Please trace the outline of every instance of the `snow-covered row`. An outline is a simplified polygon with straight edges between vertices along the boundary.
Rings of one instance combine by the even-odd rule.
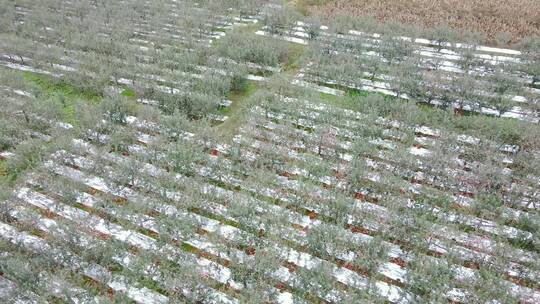
[[[354,141],[357,137],[348,129],[353,130],[366,127],[362,121],[368,118],[363,114],[349,110],[339,110],[336,115],[340,117],[343,115],[351,119],[342,119],[333,123],[332,130],[337,132],[338,135],[350,140]],[[313,129],[316,125],[310,121],[318,117],[323,113],[330,111],[336,111],[335,107],[331,109],[322,104],[314,104],[310,102],[287,98],[286,97],[285,102],[301,102],[305,107],[298,112],[305,119],[300,119],[296,118],[290,122],[294,124],[300,124],[305,127]],[[405,134],[395,133],[402,129],[406,132],[410,127],[403,124],[397,121],[389,121],[381,117],[377,119],[377,123],[386,127],[382,133],[387,137],[400,141]],[[422,140],[431,142],[443,137],[441,131],[424,126],[418,126],[414,128],[415,140],[419,136],[426,137]],[[444,134],[444,137],[451,137],[455,136],[457,142],[463,144],[463,147],[457,146],[453,148],[459,151],[471,149],[473,147],[465,145],[476,146],[480,141],[480,139],[462,134],[450,134]],[[518,146],[502,145],[488,141],[482,140],[482,142],[492,145],[494,149],[500,151],[504,155],[513,154],[520,150]],[[511,164],[512,160],[507,155],[501,158],[502,165]],[[522,202],[525,209],[535,208],[531,205],[527,202]],[[423,148],[419,150],[415,148],[415,152],[426,154],[427,150]],[[393,144],[389,143],[383,145],[384,148],[391,149]],[[277,118],[284,121],[290,121],[280,114]],[[532,188],[524,192],[534,192]],[[467,168],[468,164],[459,164]],[[343,129],[338,126],[344,126],[347,129]],[[509,169],[505,168],[503,169],[509,172]],[[268,111],[264,111],[266,116]],[[523,181],[519,180],[520,184]],[[513,189],[506,189],[510,191]]]
[[[358,79],[356,83],[347,83],[328,79],[311,75],[307,75],[304,73],[297,74],[297,83],[306,87],[306,83],[315,82],[321,82],[325,84],[333,86],[336,85],[352,89],[364,91],[380,93],[391,96],[397,97],[407,100],[411,98],[405,94],[401,94],[398,96],[396,92],[392,89],[390,84],[382,82],[374,81],[367,79]],[[527,121],[536,122],[540,120],[534,112],[530,110],[522,108],[521,106],[514,106],[509,110],[503,113],[495,109],[470,102],[461,103],[455,102],[451,104],[454,109],[459,109],[463,108],[463,110],[507,118],[514,118]],[[339,96],[344,95],[344,91],[338,89],[328,88],[331,90],[322,89],[320,85],[313,84],[313,87],[317,90],[324,93]],[[429,104],[440,106],[444,104],[442,101],[434,99]],[[523,101],[525,97],[519,96],[514,96],[513,99]],[[302,81],[303,78],[309,81]]]
[[[462,223],[490,233],[501,234],[511,238],[515,238],[517,237],[521,238],[525,237],[530,239],[532,237],[531,233],[527,232],[521,231],[512,227],[503,226],[500,231],[497,225],[490,221],[466,216],[450,215],[448,216],[444,216],[442,217],[452,221],[458,221]],[[287,139],[281,138],[275,137],[277,138],[270,138],[277,144],[283,143],[287,142]],[[251,139],[247,141],[250,142],[252,146],[256,144],[260,146],[262,144],[255,140]],[[507,210],[507,215],[514,217],[515,212],[520,212],[518,211]],[[326,183],[332,186],[339,186],[339,182],[335,181],[334,182]],[[295,155],[294,151],[289,151],[289,156]],[[298,147],[302,147],[304,145],[298,141]],[[317,153],[317,150],[314,146],[312,152]],[[440,210],[434,210],[435,213],[439,214]],[[299,170],[293,169],[289,172],[294,172]],[[457,201],[460,206],[462,201]],[[331,180],[334,178],[327,178]]]
[[[258,125],[266,130],[257,131],[253,130],[246,130],[247,136],[252,131],[258,137],[265,138],[279,144],[287,143],[292,149],[306,149],[306,140],[314,145],[320,139],[305,131],[300,130],[296,131],[284,130],[284,128],[271,122],[267,122]],[[327,152],[326,147],[320,150],[311,145],[310,150],[313,156],[320,159],[317,155],[321,153],[331,158],[337,156],[344,161],[348,162],[352,159],[352,155],[346,153],[333,151]],[[421,166],[418,171],[410,172],[410,169],[400,169],[406,176],[412,174],[417,182],[422,181],[430,182],[434,178],[431,174],[423,172]],[[383,148],[392,150],[396,148],[396,143],[379,138],[370,140],[370,143],[379,146]],[[521,210],[511,209],[503,206],[504,210],[503,215],[511,219],[516,220],[525,215]],[[473,179],[475,174],[459,169],[449,168],[446,173],[451,177],[458,176],[468,176]],[[352,142],[344,141],[338,139],[337,142],[332,144],[337,146],[328,147],[332,150],[338,148],[348,152],[352,149]],[[293,158],[305,161],[310,161],[303,158],[294,151],[289,151],[287,154]],[[334,170],[341,171],[347,171],[347,165],[344,166],[339,164],[332,166]],[[465,207],[470,207],[474,202],[470,200],[457,203]],[[452,189],[464,192],[468,192],[468,190],[460,187],[451,186]],[[450,186],[442,182],[436,184],[437,187],[447,188]],[[395,173],[396,169],[394,165],[383,164]],[[281,116],[280,121],[292,122]],[[339,187],[339,182],[334,178],[333,184],[337,184]],[[432,151],[421,148],[428,154]],[[413,146],[411,149],[419,150],[421,149]],[[419,154],[415,151],[411,150],[411,154]],[[460,162],[456,161],[457,166],[461,166]],[[279,130],[277,134],[274,131]]]
[[[440,50],[436,47],[440,44],[440,45],[445,48],[441,48],[440,52],[455,53],[454,49],[468,49],[475,48],[481,52],[487,53],[498,54],[490,57],[484,57],[487,59],[512,60],[517,56],[521,55],[520,51],[511,49],[499,48],[484,46],[474,46],[469,44],[457,43],[443,42],[442,44],[436,41],[426,39],[418,38],[413,40],[409,37],[398,37],[401,39],[407,41],[411,41],[418,44],[427,46],[432,48],[436,51]],[[359,31],[354,30],[350,30],[348,33],[352,35],[366,37],[370,37],[375,39],[379,39],[383,36],[381,34],[373,33],[367,33]],[[305,27],[306,23],[298,21],[297,24],[300,27]],[[329,29],[327,26],[321,26],[321,30],[325,31]]]
[[[125,230],[118,225],[106,221],[95,216],[88,215],[88,212],[83,210],[60,203],[53,200],[44,195],[24,187],[17,192],[18,198],[32,206],[52,212],[101,234],[109,236],[138,248],[149,250],[153,252],[160,252],[168,259],[172,261],[181,261],[185,262],[192,260],[201,270],[212,278],[224,284],[230,283],[233,287],[239,285],[230,280],[230,271],[222,266],[204,258],[198,258],[180,252],[172,247],[166,246],[165,248],[159,247],[154,239],[135,231]],[[210,289],[209,292],[213,297],[227,299],[221,292],[215,291]],[[81,204],[88,202],[89,196],[82,196],[78,199]],[[77,213],[80,217],[72,216]],[[81,217],[85,217],[85,221],[81,220]],[[227,302],[235,301],[229,299]],[[93,180],[97,181],[97,177]],[[62,168],[58,167],[59,171]],[[125,261],[125,258],[120,259]]]
[[[519,289],[519,288],[518,287],[518,289]]]
[[[253,132],[247,131],[246,136],[248,137],[245,144],[254,148],[272,149],[271,146],[260,142],[252,136]],[[318,152],[316,148],[312,148],[313,155],[309,160],[299,156],[295,151],[291,150],[287,152],[289,157],[304,162],[316,159],[324,162],[323,158],[317,157]],[[507,218],[518,221],[521,216],[528,216],[521,211],[507,208],[504,208],[503,215]],[[328,186],[335,186],[339,188],[345,187],[342,182],[333,177],[327,176],[320,178],[318,181]],[[379,166],[384,168],[389,167],[391,171],[395,172],[395,168],[391,165],[374,160],[369,160],[368,166],[376,170]],[[518,235],[522,237],[528,234],[528,232],[520,233],[522,232],[510,227],[502,227],[504,232],[511,237],[515,237]],[[475,204],[473,200],[460,197],[460,199],[455,199],[456,203],[464,207],[469,207]],[[471,225],[480,227],[484,224],[494,225],[489,221],[485,223],[480,219],[471,218],[470,220],[466,220],[470,226]],[[276,144],[283,144],[287,142],[292,143],[289,139],[270,135],[268,135],[269,140],[271,140]],[[308,174],[303,172],[297,168],[292,167],[285,169],[292,174],[299,174],[306,178],[310,178]],[[347,164],[340,164],[336,165],[332,165],[334,171],[347,171]],[[373,179],[377,182],[381,178],[369,172],[365,177],[369,179]],[[482,227],[488,232],[497,234],[500,233],[489,227]],[[266,126],[274,127],[269,122]],[[297,147],[302,144],[298,143]],[[459,221],[465,220],[466,217]],[[415,192],[417,190],[413,188]]]
[[[382,213],[386,213],[386,210],[380,211],[381,208],[368,202],[358,200],[358,206],[360,210],[371,211],[377,211]],[[301,170],[297,168],[291,168],[287,169],[293,174],[299,174],[303,175]],[[331,186],[335,185],[331,177],[326,179],[321,180]],[[254,145],[254,139],[247,140],[248,145]],[[293,187],[290,189],[293,190],[297,187],[290,183],[289,187]],[[440,215],[443,220],[448,220],[448,216],[444,216]],[[320,193],[325,197],[330,197],[328,192],[324,194]],[[320,212],[323,210],[313,209],[312,211]],[[365,178],[374,178],[368,174]],[[367,210],[365,204],[371,205]],[[530,262],[531,257],[525,260]],[[376,178],[375,180],[377,183],[379,179]],[[320,191],[324,192],[324,189],[320,189]],[[309,178],[305,174],[304,177]],[[487,230],[491,231],[490,229],[486,228]],[[452,219],[453,217],[455,221],[455,216],[453,216]],[[523,256],[520,253],[519,256]],[[435,210],[434,208],[434,212],[437,213]],[[258,149],[259,147],[255,148]],[[466,243],[469,244],[470,242]],[[286,185],[286,183],[283,184]]]
[[[253,143],[253,140],[248,140],[248,142]],[[291,153],[295,153],[291,151],[292,152],[289,152],[289,155],[293,155]],[[282,141],[277,141],[280,142],[284,142]]]
[[[387,95],[396,96],[396,94],[387,83],[380,83],[365,79],[360,79],[361,83],[345,84],[336,81],[323,79],[322,82],[333,85],[339,84],[346,87],[363,90],[382,93]],[[536,122],[539,119],[532,112],[525,110],[520,107],[515,107],[506,113],[500,113],[495,109],[487,107],[480,107],[479,111],[485,114],[522,119],[531,120]],[[300,79],[296,79],[296,84],[303,86],[311,86],[318,91],[334,95],[343,95],[342,91],[331,88],[327,89],[316,84],[312,84],[310,85]],[[447,61],[442,61],[442,69],[452,72],[462,72],[455,63]],[[429,51],[416,51],[421,55],[430,57],[437,56],[446,56],[446,59],[455,59],[456,55],[443,55]],[[301,38],[287,37],[289,41],[302,43],[303,44],[308,42],[294,40]],[[526,99],[521,96],[516,96],[514,99],[523,103]],[[466,110],[475,111],[476,108],[466,104]],[[266,32],[262,30],[256,33],[260,35],[270,35]],[[456,102],[453,106],[457,109],[461,106]],[[435,104],[443,104],[439,101],[434,101]],[[301,78],[305,75],[303,73],[297,78]],[[405,94],[401,98],[408,98]],[[374,53],[373,55],[378,56],[380,55]]]
[[[31,292],[25,291],[18,289],[16,284],[8,279],[0,275],[0,298],[11,301],[9,303],[20,304],[37,304],[40,300],[39,296]]]
[[[39,283],[35,287],[46,290],[48,294],[68,302],[79,304],[94,304],[107,302],[104,296],[94,295],[88,291],[67,281],[63,278],[58,277],[45,271],[41,271],[36,274],[39,278]],[[32,291],[18,289],[16,284],[0,276],[0,298],[5,299],[10,299],[9,303],[39,303],[45,301]],[[37,221],[40,226],[40,230],[48,230],[51,226],[57,227],[51,224],[52,220],[39,218]],[[21,218],[21,213],[25,213],[26,210],[21,211],[17,206],[10,206],[13,208],[9,215],[15,218]],[[0,253],[0,258],[9,259],[14,258],[11,254],[7,252]],[[31,218],[35,221],[36,217],[32,213]],[[15,257],[17,260],[19,257]]]
[[[155,28],[151,26],[160,26],[161,35],[166,34],[173,40],[180,38],[183,41],[187,41],[187,39],[177,34],[188,34],[194,37],[197,36],[203,36],[208,39],[207,41],[211,43],[213,39],[219,39],[226,34],[225,32],[219,31],[215,31],[217,24],[222,23],[231,17],[217,15],[212,17],[218,18],[214,22],[216,25],[209,23],[201,24],[199,25],[205,29],[199,28],[199,30],[189,34],[184,27],[180,27],[171,23],[179,19],[180,15],[175,11],[179,10],[181,12],[186,10],[186,6],[179,7],[174,3],[164,3],[172,9],[168,12],[169,20],[163,20],[164,23],[154,24],[151,25],[143,20],[139,20],[135,22],[139,27],[132,28],[130,34],[140,34],[145,29],[151,31],[148,33],[156,34]],[[73,16],[77,16],[77,8],[73,7],[68,4],[63,6],[62,11],[57,11],[58,13],[62,13],[65,20],[72,20]],[[16,12],[21,15],[23,20],[32,12],[32,8],[23,8],[22,6],[18,6]],[[257,22],[257,19],[245,18],[237,18],[235,24],[241,24]],[[191,8],[199,12],[206,13],[203,9],[192,7]],[[103,28],[103,32],[100,34],[107,35],[107,28]],[[53,32],[56,30],[48,26],[47,30]],[[193,37],[189,42],[194,41]],[[101,24],[95,26],[102,26]]]
[[[437,237],[444,238],[448,238],[450,233],[451,237],[460,239],[460,242],[466,244],[471,244],[471,242],[476,242],[479,240],[473,240],[465,234],[460,235],[456,234],[452,234],[442,226],[440,226],[435,230]],[[453,246],[453,250],[457,250],[466,260],[472,260],[485,261],[491,258],[479,252],[472,251],[467,249]],[[388,212],[384,210],[380,211],[381,207],[371,204],[372,203],[357,200],[356,207],[364,212],[373,213],[376,209],[378,213],[386,215]],[[508,267],[507,273],[512,276],[523,277],[523,271],[521,266],[512,262],[509,268]],[[512,283],[508,283],[510,287],[516,291],[516,295],[525,294],[529,296],[537,297],[532,291]],[[430,244],[430,249],[440,254],[446,254],[448,250],[445,245],[439,242],[436,246],[434,243]],[[459,268],[455,271],[458,273],[457,279],[464,280],[470,277],[471,269]],[[527,277],[531,280],[538,280],[539,276],[533,272],[526,271],[525,277]],[[372,225],[367,227],[369,229],[375,231],[381,230],[379,226],[373,222]],[[325,213],[320,209],[315,209],[311,208],[308,210],[319,213]],[[320,194],[326,197],[332,197],[327,193],[325,194]],[[396,279],[399,277],[393,277],[390,275],[391,278]],[[366,223],[365,217],[362,222]],[[388,272],[381,272],[384,273],[388,276]]]
[[[387,285],[380,283],[382,296],[386,296],[392,299],[396,300],[400,292],[387,287],[383,288],[383,287]],[[291,251],[292,253],[289,253],[283,255],[287,257],[293,256],[297,256],[300,254],[298,253],[294,253],[296,251]],[[228,228],[223,230],[219,230],[222,234],[223,232],[224,231],[228,231],[232,229],[236,230],[238,235],[238,229],[229,226]],[[80,160],[76,162],[80,166],[84,166],[85,164],[84,160],[82,159],[78,159]],[[391,271],[392,267],[393,266],[385,266],[386,272]],[[227,237],[231,238],[231,232],[229,232],[224,234],[225,237]],[[134,200],[136,200],[136,196],[134,194],[133,196],[129,196],[129,199]],[[106,190],[103,185],[96,189],[98,189],[104,191]],[[176,199],[178,199],[178,195],[174,194],[171,193],[171,197],[172,196]],[[356,287],[360,286],[364,286],[365,288],[365,284],[355,283],[355,286],[359,284],[361,284]],[[290,258],[289,257],[289,262],[295,263],[296,260],[290,260]],[[155,168],[148,171],[153,172],[154,172],[155,175]],[[171,206],[170,205],[167,209],[170,211]],[[276,245],[275,245],[277,249],[280,246]],[[148,164],[147,164],[144,166],[152,166]],[[213,224],[215,226],[217,222]],[[204,228],[208,230],[208,227]],[[213,231],[217,229],[212,229],[212,231]],[[363,281],[363,278],[362,280],[358,279],[358,280]],[[124,198],[126,194],[124,193]],[[346,270],[341,270],[341,272]],[[358,276],[357,274],[354,275]],[[127,188],[126,191],[128,191]],[[94,187],[96,186],[95,184]],[[338,279],[340,278],[339,276]]]
[[[109,287],[116,292],[124,293],[132,300],[138,303],[145,304],[158,304],[167,303],[168,298],[145,287],[140,288],[132,286],[126,283],[127,279],[121,275],[113,274],[102,266],[95,264],[83,261],[77,256],[71,253],[64,248],[60,250],[47,244],[43,239],[18,230],[18,229],[6,223],[0,222],[0,237],[16,245],[20,245],[33,252],[49,256],[58,263],[63,265],[76,271],[80,269],[83,275],[87,276]]]
[[[471,218],[466,220],[462,218],[461,221],[465,220],[468,224],[474,226],[491,233],[503,233],[510,237],[515,237],[518,235],[521,237],[527,235],[527,232],[523,232],[519,231],[514,228],[510,227],[503,227],[502,231],[495,230],[493,223],[484,220]],[[508,210],[508,215],[513,216],[517,212],[518,212],[517,216],[520,217],[518,209],[512,213],[512,210]],[[280,139],[276,140],[276,143],[287,142],[280,138]],[[427,132],[425,128],[421,128],[417,130],[419,131]],[[456,219],[456,214],[450,217]],[[461,200],[458,201],[458,204],[461,204]],[[341,147],[346,149],[349,147]],[[295,153],[290,151],[289,153]],[[468,201],[467,204],[471,204]]]
[[[149,202],[149,200],[141,197],[127,188],[120,191],[114,188],[109,187],[101,178],[95,177],[84,177],[85,174],[76,170],[56,165],[53,169],[55,173],[65,176],[67,178],[83,183],[88,186],[103,192],[112,194],[135,202],[143,200]],[[159,211],[182,218],[185,220],[190,218],[201,224],[203,229],[211,232],[215,232],[226,237],[234,239],[234,233],[230,229],[238,230],[231,226],[224,226],[217,221],[205,218],[191,213],[179,212],[171,205],[167,205],[159,204]],[[147,217],[136,222],[143,224],[144,228],[156,232],[160,232],[153,226],[151,218]],[[242,288],[238,283],[234,284],[230,280],[229,275],[222,275],[219,282],[230,284],[236,288]],[[183,195],[165,190],[170,199],[179,200],[183,199]],[[208,241],[192,239],[185,241],[193,245],[200,244],[206,244]],[[294,297],[290,294],[284,292],[278,297],[284,301]],[[86,161],[83,159],[73,159],[79,166],[85,166]],[[137,216],[130,216],[131,220],[135,220]],[[155,173],[155,168],[150,170]],[[146,167],[152,167],[148,163]],[[87,206],[92,208],[93,204]]]

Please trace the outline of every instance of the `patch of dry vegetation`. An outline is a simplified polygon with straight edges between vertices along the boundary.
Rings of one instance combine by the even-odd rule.
[[[395,21],[425,27],[433,27],[445,25],[457,30],[466,30],[484,33],[491,42],[507,39],[511,42],[516,42],[527,36],[540,35],[540,0],[444,0],[338,0],[332,1],[306,0],[302,3],[308,11],[315,14],[319,14],[329,17],[339,14],[351,14],[355,16],[369,16],[381,21]]]

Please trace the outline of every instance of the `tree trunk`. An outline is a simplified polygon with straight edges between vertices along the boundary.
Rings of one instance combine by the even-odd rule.
[[[462,108],[461,107],[459,108],[455,107],[457,108],[454,108],[454,114],[457,116],[463,116],[464,112]]]

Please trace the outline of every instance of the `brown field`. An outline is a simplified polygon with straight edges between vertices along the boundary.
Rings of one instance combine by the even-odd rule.
[[[504,35],[511,38],[511,42],[516,42],[525,36],[540,35],[540,0],[332,0],[328,1],[322,0],[306,0],[300,1],[305,9],[311,13],[329,17],[339,14],[352,14],[356,16],[371,16],[380,21],[395,21],[425,27],[433,27],[441,25],[445,25],[457,30],[469,30],[484,33],[491,43],[495,43],[498,36]]]

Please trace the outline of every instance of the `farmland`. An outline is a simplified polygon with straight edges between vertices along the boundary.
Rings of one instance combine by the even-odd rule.
[[[488,37],[491,43],[496,44],[515,43],[527,36],[540,34],[540,2],[532,0],[489,1],[469,0],[445,0],[441,1],[419,0],[396,0],[386,1],[358,0],[348,1],[344,0],[326,1],[299,0],[297,2],[303,10],[327,16],[333,16],[341,14],[347,14],[356,16],[371,17],[380,21],[391,22],[401,22],[412,26],[427,27],[448,26],[453,29],[477,31]]]
[[[526,36],[514,49],[490,47],[478,34],[427,28],[419,35],[391,26],[338,16],[331,23],[314,16],[304,16],[290,3],[263,0],[183,1],[112,1],[0,0],[0,296],[7,303],[502,303],[539,303],[540,295],[540,38]]]

